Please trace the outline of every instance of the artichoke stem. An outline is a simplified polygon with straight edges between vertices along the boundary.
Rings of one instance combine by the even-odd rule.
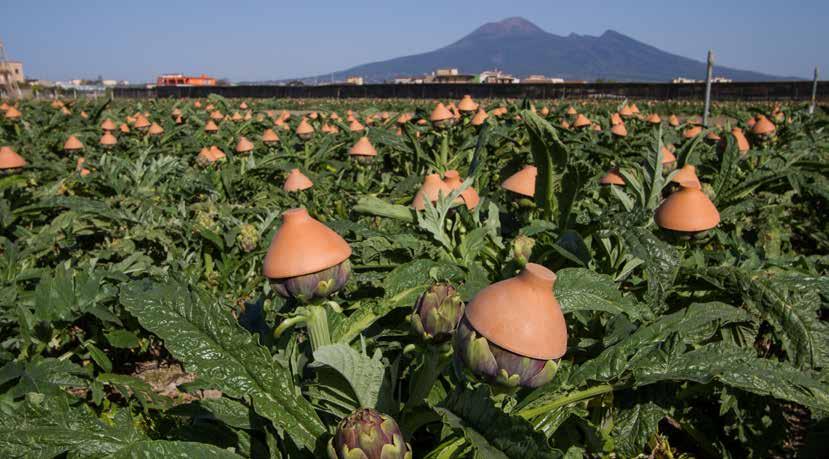
[[[630,385],[624,384],[602,384],[580,391],[573,392],[567,395],[540,405],[520,410],[517,414],[526,419],[530,419],[568,405],[593,398],[613,391],[625,389],[630,387]]]
[[[307,307],[308,311],[306,317],[306,324],[310,337],[312,349],[316,350],[323,346],[330,345],[331,341],[327,314],[325,306],[313,305]]]
[[[273,334],[275,338],[279,338],[286,330],[297,324],[304,322],[307,317],[300,315],[287,319],[281,322],[279,326],[275,328]]]

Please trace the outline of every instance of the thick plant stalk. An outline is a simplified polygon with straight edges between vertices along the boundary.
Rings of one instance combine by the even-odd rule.
[[[313,305],[307,307],[308,311],[306,317],[306,326],[308,330],[312,347],[314,351],[323,346],[330,345],[331,341],[327,314],[325,306]]]
[[[526,419],[530,419],[535,417],[565,406],[618,390],[628,388],[628,385],[621,385],[603,384],[580,391],[573,392],[565,396],[537,406],[520,410],[517,414]]]

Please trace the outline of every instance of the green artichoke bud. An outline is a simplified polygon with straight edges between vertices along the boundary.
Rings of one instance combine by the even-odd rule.
[[[215,230],[215,226],[216,226],[213,215],[211,213],[200,210],[196,212],[195,219],[196,226],[200,228],[207,229],[212,231]]]
[[[522,267],[528,263],[536,240],[524,235],[519,235],[513,240],[512,249],[514,258],[518,264],[522,266]]]
[[[345,286],[351,274],[351,263],[347,259],[334,266],[318,272],[288,278],[272,279],[270,284],[280,295],[286,298],[293,298],[303,303],[307,303],[318,298],[328,298]]]
[[[427,342],[442,343],[450,339],[464,311],[464,304],[453,286],[446,284],[436,284],[420,296],[415,304],[413,313],[410,318],[414,331]]]
[[[557,372],[559,359],[551,360],[542,360],[524,356],[511,352],[498,346],[476,332],[465,317],[459,325],[455,337],[454,346],[456,359],[472,373],[490,383],[511,388],[516,386],[531,388],[539,387],[551,381]]]
[[[328,444],[328,454],[330,459],[412,459],[413,455],[409,444],[405,443],[403,436],[396,421],[391,417],[370,408],[360,408],[341,421],[333,437]]]
[[[242,251],[248,253],[254,250],[258,246],[260,237],[259,238],[259,233],[255,226],[250,224],[243,224],[237,237],[237,241]]]

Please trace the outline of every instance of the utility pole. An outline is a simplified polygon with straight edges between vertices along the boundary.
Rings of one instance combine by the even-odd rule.
[[[814,77],[812,89],[811,99],[811,103],[808,112],[810,115],[814,113],[816,106],[816,100],[818,81],[819,76],[818,71],[818,67],[815,67],[814,72]]]
[[[707,63],[706,84],[705,95],[704,109],[703,120],[703,125],[708,128],[708,123],[710,107],[711,90],[713,67],[714,59],[712,50],[708,50]]]

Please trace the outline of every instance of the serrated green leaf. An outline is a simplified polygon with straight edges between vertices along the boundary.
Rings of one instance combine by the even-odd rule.
[[[310,366],[317,367],[324,365],[330,367],[336,371],[348,382],[356,397],[360,407],[376,408],[385,376],[385,366],[381,360],[382,355],[378,349],[373,357],[363,354],[344,344],[336,344],[321,347],[314,351],[314,361]]]

